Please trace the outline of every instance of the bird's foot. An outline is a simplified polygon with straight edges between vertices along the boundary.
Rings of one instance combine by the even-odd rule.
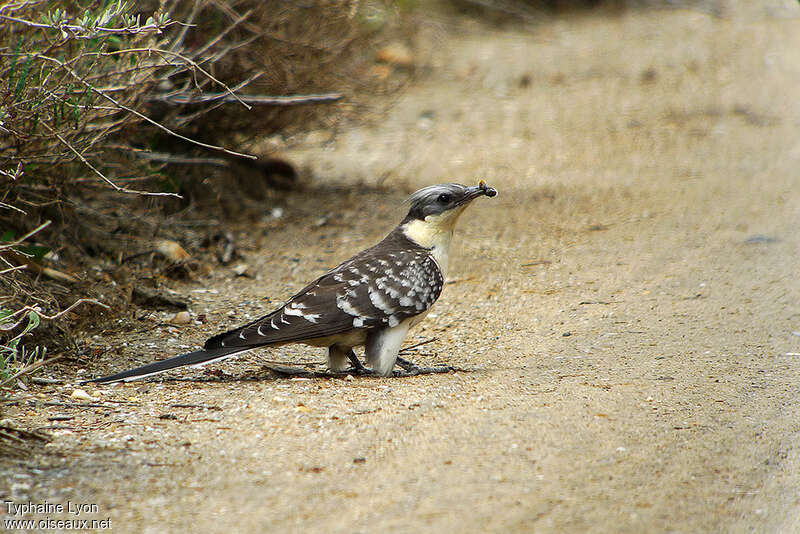
[[[342,374],[346,374],[358,376],[374,376],[376,373],[372,370],[362,365],[358,367],[352,367],[342,372]]]
[[[414,363],[401,357],[397,357],[396,364],[400,366],[404,371],[395,371],[396,376],[414,376],[424,374],[436,374],[447,373],[455,370],[455,368],[448,366],[421,367]]]
[[[352,349],[348,354],[348,358],[352,366],[351,368],[344,371],[347,374],[352,374],[361,376],[365,376],[374,374],[374,371],[364,366]]]

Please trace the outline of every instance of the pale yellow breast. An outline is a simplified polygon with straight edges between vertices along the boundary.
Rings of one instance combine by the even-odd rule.
[[[416,219],[405,224],[402,229],[405,235],[420,246],[431,249],[431,253],[439,267],[444,279],[447,275],[450,245],[456,222],[466,206],[463,206],[438,215],[429,215],[423,220]]]

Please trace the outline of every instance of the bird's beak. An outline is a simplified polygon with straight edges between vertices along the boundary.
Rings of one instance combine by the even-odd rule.
[[[467,187],[465,202],[468,202],[480,196],[484,195],[488,197],[493,197],[497,195],[497,190],[491,187],[487,186],[485,182],[481,180],[478,186]]]

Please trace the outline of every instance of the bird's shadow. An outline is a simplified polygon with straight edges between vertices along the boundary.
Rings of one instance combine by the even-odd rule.
[[[205,376],[182,377],[165,377],[152,382],[182,382],[205,383],[256,382],[262,382],[288,380],[300,378],[309,379],[332,379],[336,380],[371,379],[387,378],[353,368],[339,372],[327,370],[323,371],[286,365],[268,364],[263,364],[260,370],[241,375],[232,375],[220,370],[209,371]],[[477,370],[451,366],[434,366],[432,367],[421,367],[413,371],[397,370],[393,371],[391,378],[408,378],[418,376],[436,374],[465,373],[475,372]]]

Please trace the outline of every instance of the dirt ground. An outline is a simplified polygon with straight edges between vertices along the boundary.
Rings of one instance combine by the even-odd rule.
[[[109,519],[117,532],[800,532],[800,409],[797,405],[800,364],[800,140],[800,5],[787,1],[777,7],[729,2],[718,16],[693,10],[634,10],[619,14],[569,15],[526,27],[488,28],[472,22],[434,17],[426,24],[418,60],[432,67],[428,75],[404,94],[385,119],[330,139],[325,131],[309,136],[309,146],[290,155],[315,177],[307,190],[275,203],[285,214],[236,228],[251,277],[238,277],[227,267],[173,289],[208,321],[180,327],[164,325],[162,317],[144,317],[138,330],[108,333],[93,340],[105,353],[64,386],[41,386],[19,395],[6,414],[32,427],[50,426],[55,439],[39,457],[4,465],[3,500],[97,504],[80,518]],[[190,368],[166,378],[111,387],[84,388],[97,402],[70,400],[77,379],[144,363],[199,344],[209,335],[266,312],[315,276],[383,236],[403,215],[402,199],[415,188],[440,181],[475,183],[482,178],[501,192],[497,198],[478,200],[463,217],[454,243],[449,284],[431,314],[408,339],[408,345],[435,338],[408,355],[419,363],[449,363],[459,372],[406,378],[281,379],[263,368],[264,360],[322,365],[323,351],[298,346],[264,351],[214,366],[217,375]]]

